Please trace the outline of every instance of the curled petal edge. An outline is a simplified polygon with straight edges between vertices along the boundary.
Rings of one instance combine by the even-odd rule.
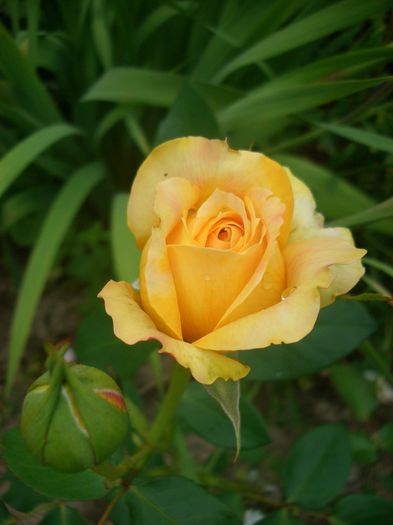
[[[112,317],[114,332],[117,337],[127,344],[132,345],[139,341],[154,339],[160,342],[162,347],[158,352],[168,354],[174,357],[182,367],[188,368],[195,379],[202,384],[211,384],[218,378],[236,381],[246,376],[249,371],[249,367],[218,352],[202,349],[181,340],[177,340],[158,330],[152,320],[140,307],[138,295],[129,284],[123,281],[109,281],[97,296],[105,301],[105,311]]]

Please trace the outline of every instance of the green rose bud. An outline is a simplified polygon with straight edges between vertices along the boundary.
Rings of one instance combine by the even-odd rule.
[[[120,445],[124,439],[128,428],[128,415],[120,389],[113,379],[105,373],[93,367],[64,362],[63,357],[64,351],[56,352],[49,358],[49,371],[40,376],[31,386],[25,399],[22,412],[21,429],[27,445],[41,462],[61,471],[74,472],[83,470],[106,460]]]

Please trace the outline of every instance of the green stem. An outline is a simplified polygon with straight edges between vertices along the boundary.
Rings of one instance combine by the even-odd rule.
[[[172,421],[180,401],[182,395],[189,381],[189,371],[176,363],[174,363],[170,385],[163,402],[160,411],[151,428],[146,441],[153,447],[159,443],[162,436]]]

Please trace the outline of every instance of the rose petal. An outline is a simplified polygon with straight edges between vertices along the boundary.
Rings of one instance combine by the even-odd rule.
[[[174,278],[182,326],[183,338],[187,341],[192,341],[212,331],[221,317],[246,284],[249,278],[253,273],[262,253],[262,245],[256,244],[243,253],[192,246],[168,245],[168,251],[169,259]]]
[[[231,192],[241,197],[245,195],[250,188],[256,187],[269,188],[286,206],[283,225],[280,235],[280,243],[284,244],[289,232],[293,206],[292,188],[285,170],[277,163],[261,154],[248,151],[238,151],[230,149],[225,141],[211,140],[199,137],[187,137],[172,140],[162,144],[153,150],[139,169],[133,184],[129,201],[128,212],[128,223],[137,240],[139,246],[143,247],[150,235],[152,227],[156,225],[156,218],[153,206],[154,198],[158,184],[167,178],[176,177],[188,179],[200,189],[201,193],[200,198],[202,202],[216,189]]]
[[[152,234],[143,251],[140,264],[140,275],[139,279],[142,304],[144,309],[151,317],[159,329],[173,336],[173,337],[182,339],[182,335],[181,322],[177,297],[171,268],[168,257],[167,248],[163,234],[159,228],[153,228]]]
[[[203,350],[182,341],[176,340],[158,330],[151,319],[139,306],[137,294],[127,282],[121,282],[109,281],[98,296],[104,299],[106,312],[112,317],[115,335],[127,344],[132,345],[141,340],[156,339],[163,345],[160,352],[170,354],[183,366],[189,369],[196,380],[204,384],[212,384],[217,378],[230,379],[237,381],[248,374],[250,368],[238,361],[216,352]]]
[[[286,168],[292,187],[294,198],[294,205],[289,242],[313,236],[315,236],[315,231],[319,231],[323,226],[323,216],[316,212],[316,204],[313,196],[310,190],[301,180],[294,176],[288,168]]]
[[[281,293],[286,287],[286,275],[285,266],[280,249],[276,247],[264,274],[262,279],[245,300],[236,308],[229,315],[225,316],[225,324],[227,324],[241,318],[269,307],[281,301]]]
[[[266,231],[264,238],[264,252],[254,272],[250,272],[247,277],[247,282],[225,312],[219,321],[217,327],[222,326],[235,317],[234,312],[241,309],[242,304],[246,302],[255,289],[262,281],[266,270],[274,253],[277,248],[277,241],[284,218],[285,208],[279,199],[271,195],[268,190],[260,188],[253,188],[247,195],[253,203],[257,216],[261,218],[263,224]]]
[[[223,326],[194,342],[196,346],[207,349],[233,351],[264,347],[274,344],[295,342],[301,339],[311,331],[315,323],[320,307],[320,287],[326,288],[332,283],[333,277],[328,267],[334,264],[349,264],[359,259],[366,251],[355,248],[347,242],[338,238],[319,238],[292,243],[284,250],[284,258],[286,262],[287,280],[288,290],[282,294],[285,299],[277,304]]]

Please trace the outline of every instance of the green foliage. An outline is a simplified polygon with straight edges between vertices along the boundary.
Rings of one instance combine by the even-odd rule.
[[[196,485],[191,481],[184,478],[168,477],[144,482],[140,481],[135,483],[126,499],[126,503],[135,525],[148,525],[152,523],[159,525],[198,525],[202,521],[211,522],[218,525],[240,525],[241,521],[228,507]]]
[[[208,441],[225,448],[236,448],[236,439],[230,421],[221,409],[218,403],[210,397],[202,386],[196,383],[192,383],[186,391],[183,397],[180,411],[182,418],[191,428],[194,431]],[[240,411],[241,421],[240,425],[241,443],[242,449],[255,448],[269,442],[269,438],[264,421],[259,413],[252,403],[243,396],[240,399]]]
[[[84,500],[100,498],[106,493],[104,478],[96,474],[87,471],[75,474],[65,473],[61,473],[39,463],[27,448],[18,430],[12,429],[3,435],[4,458],[11,471],[27,485],[31,487],[40,493],[53,498],[60,498],[70,500]]]
[[[326,425],[314,429],[303,436],[296,442],[289,455],[286,477],[285,489],[286,497],[289,502],[296,502],[307,508],[322,508],[339,493],[348,478],[351,461],[351,452],[348,438],[345,429],[337,425]]]
[[[297,343],[286,345],[272,346],[262,350],[245,352],[244,362],[251,366],[250,377],[257,380],[272,381],[291,378],[313,373],[327,366],[336,360],[348,355],[353,350],[368,336],[375,330],[375,322],[364,307],[360,303],[344,302],[338,301],[332,305],[322,310],[314,329],[309,335]]]
[[[104,498],[96,508],[108,506],[113,524],[240,524],[249,509],[261,509],[265,525],[349,525],[390,524],[393,508],[386,495],[390,483],[386,473],[393,449],[393,429],[385,416],[391,399],[392,329],[388,299],[392,294],[392,171],[392,53],[389,0],[263,0],[159,1],[123,0],[5,0],[0,3],[0,258],[2,294],[16,303],[12,318],[0,311],[2,332],[10,330],[6,372],[8,399],[1,407],[6,424],[15,422],[25,387],[40,374],[40,348],[47,338],[71,338],[78,361],[113,374],[123,387],[132,426],[125,455],[118,451],[109,462],[78,474],[63,474],[39,464],[27,450],[16,428],[4,433],[2,450],[9,471],[0,476],[7,488],[0,504],[0,521],[5,524],[42,517],[42,524],[92,522],[88,507],[76,510],[66,501]],[[244,352],[239,357],[252,367],[239,401],[242,450],[237,463],[233,463],[236,441],[232,423],[219,406],[222,402],[237,427],[237,391],[229,384],[212,398],[203,387],[191,382],[182,399],[176,424],[173,397],[186,387],[186,376],[157,410],[166,389],[167,372],[165,358],[156,359],[157,342],[148,341],[129,347],[113,337],[112,323],[95,297],[108,278],[136,281],[140,255],[125,223],[128,192],[137,168],[153,146],[165,140],[186,135],[226,138],[231,146],[262,151],[286,165],[310,187],[329,225],[353,227],[358,245],[368,249],[366,277],[350,297],[322,310],[313,333],[297,343]],[[43,317],[41,298],[64,288],[78,300],[72,307],[73,322],[60,297]],[[351,455],[355,479],[348,483]],[[51,318],[60,317],[54,330]],[[151,413],[160,413],[151,424]]]

